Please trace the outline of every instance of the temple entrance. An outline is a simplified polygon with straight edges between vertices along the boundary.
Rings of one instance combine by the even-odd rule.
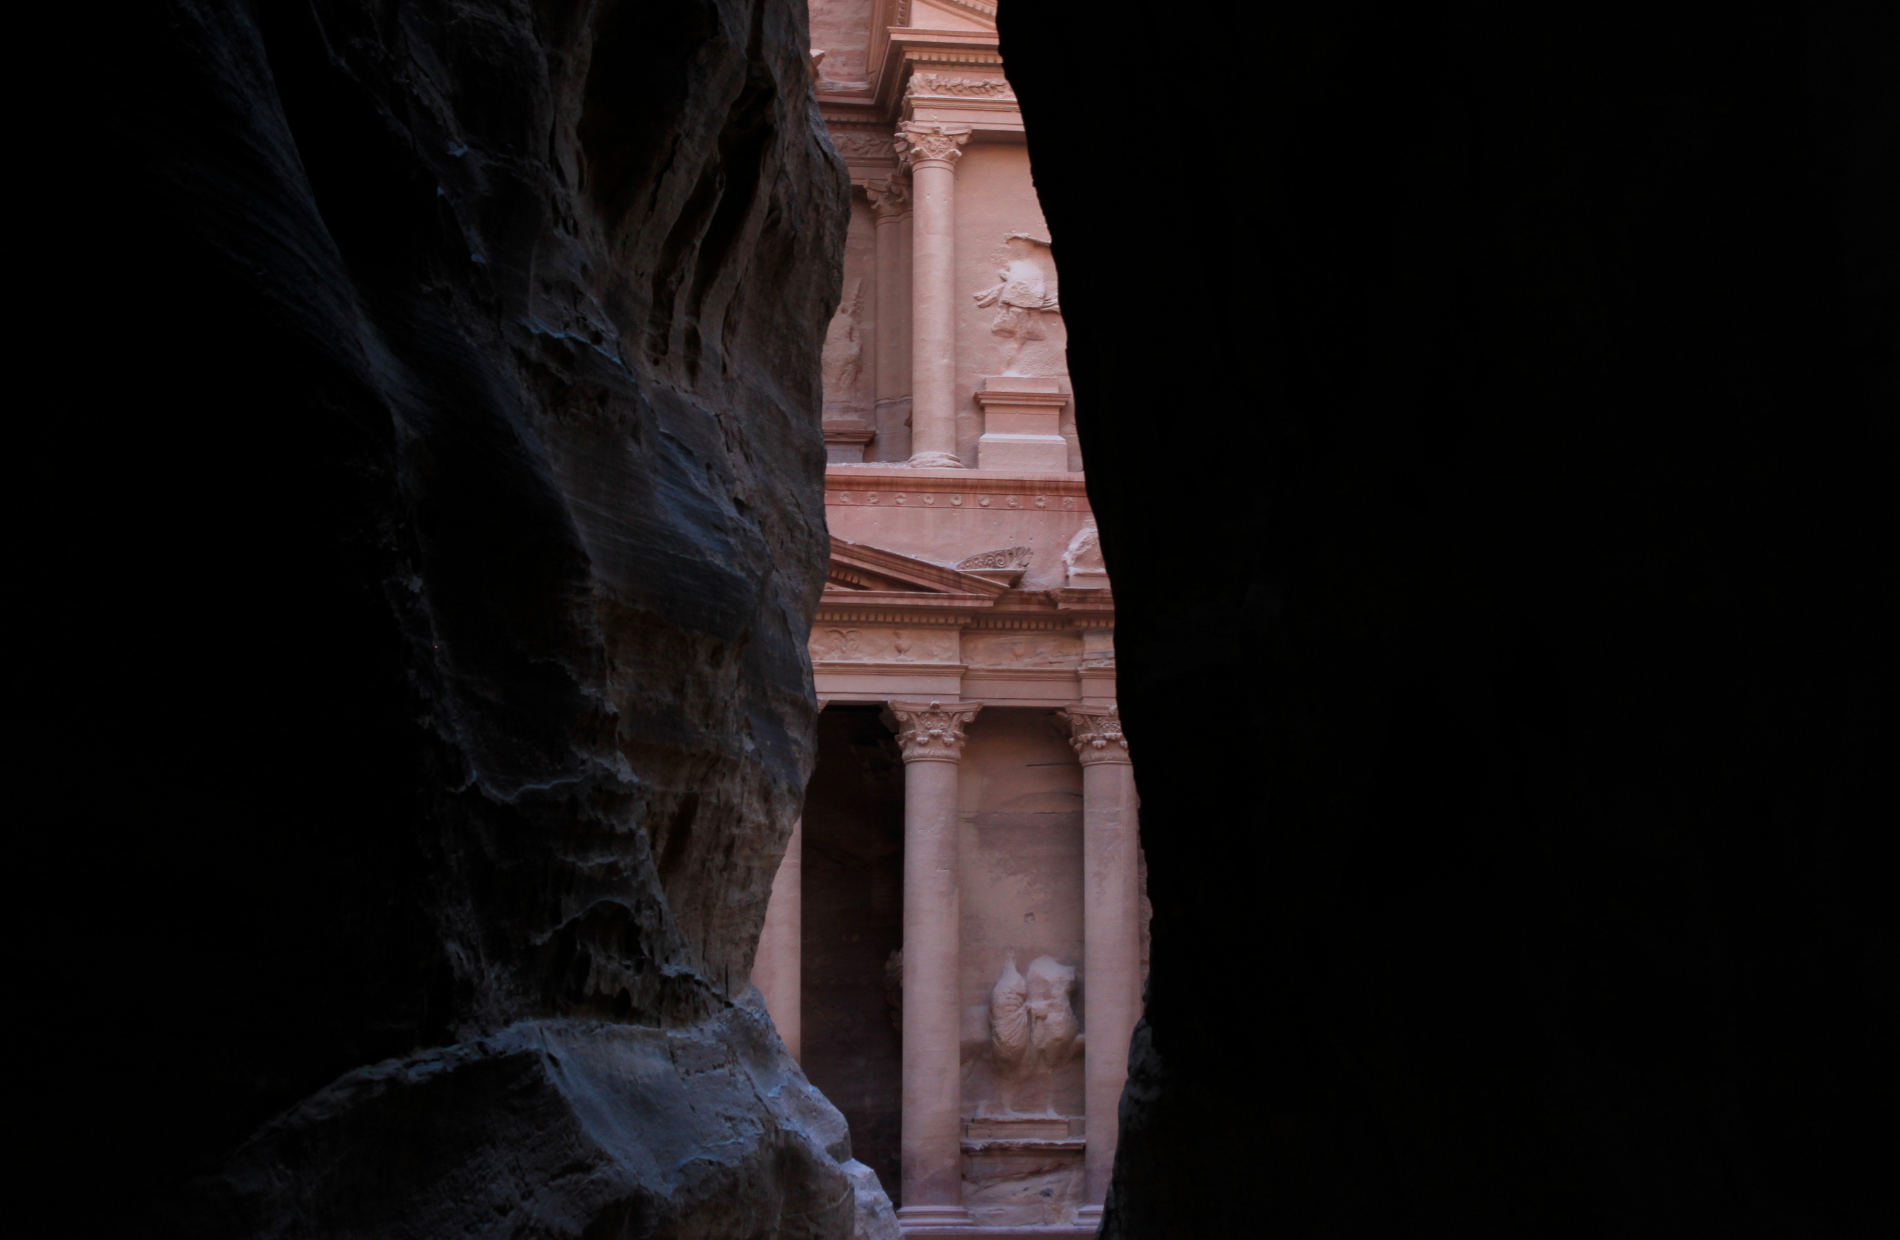
[[[895,961],[902,939],[903,830],[903,768],[896,739],[873,705],[837,705],[819,716],[817,765],[808,789],[802,829],[802,1065],[809,1079],[844,1113],[850,1125],[854,1157],[873,1168],[895,1198],[900,1183],[901,1043]]]

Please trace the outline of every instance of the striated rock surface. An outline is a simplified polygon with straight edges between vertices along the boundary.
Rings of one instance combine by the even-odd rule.
[[[44,590],[51,646],[75,678],[52,720],[75,800],[61,813],[86,844],[84,899],[98,916],[56,915],[47,957],[109,960],[112,1031],[84,1061],[106,1091],[88,1147],[126,1152],[103,1194],[136,1235],[850,1235],[855,1225],[844,1129],[756,1018],[738,1009],[773,873],[811,765],[814,717],[805,640],[825,569],[819,350],[836,302],[847,182],[811,102],[804,5],[796,0],[403,0],[254,5],[233,0],[170,0],[127,18],[136,54],[106,77],[113,107],[98,149],[124,165],[114,202],[136,204],[136,235],[107,247],[115,342],[85,369],[85,413],[53,423],[35,480],[60,576]],[[154,721],[102,764],[88,742],[104,701]]]

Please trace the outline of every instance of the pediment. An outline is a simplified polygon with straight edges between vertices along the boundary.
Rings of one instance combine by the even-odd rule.
[[[832,541],[825,592],[829,595],[847,595],[853,592],[881,592],[996,597],[1008,590],[1007,583],[973,573],[834,537]]]
[[[992,32],[996,30],[995,5],[981,0],[912,0],[908,16],[908,26],[913,29],[927,30]]]

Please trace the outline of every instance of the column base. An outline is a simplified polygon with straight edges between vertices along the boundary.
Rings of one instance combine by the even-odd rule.
[[[965,467],[961,459],[953,454],[938,452],[923,452],[912,455],[906,463],[909,468],[950,468],[961,469]]]
[[[938,1228],[969,1228],[974,1222],[968,1210],[959,1205],[919,1205],[899,1208],[896,1213],[899,1224],[906,1234]]]

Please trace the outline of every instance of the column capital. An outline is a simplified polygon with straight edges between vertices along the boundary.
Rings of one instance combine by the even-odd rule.
[[[1129,748],[1120,723],[1118,706],[1095,707],[1077,705],[1058,712],[1071,728],[1070,740],[1077,752],[1080,763],[1085,766],[1100,763],[1130,764]]]
[[[898,742],[905,762],[925,760],[959,762],[965,738],[963,730],[982,708],[982,703],[954,703],[946,705],[934,700],[927,704],[893,701],[890,707],[899,724]]]
[[[972,127],[930,122],[909,121],[901,124],[893,137],[900,164],[907,170],[922,162],[937,161],[952,167],[961,154],[959,149],[970,137]]]
[[[911,212],[911,188],[899,175],[869,181],[866,185],[866,195],[873,208],[875,223],[880,224],[900,220]]]

